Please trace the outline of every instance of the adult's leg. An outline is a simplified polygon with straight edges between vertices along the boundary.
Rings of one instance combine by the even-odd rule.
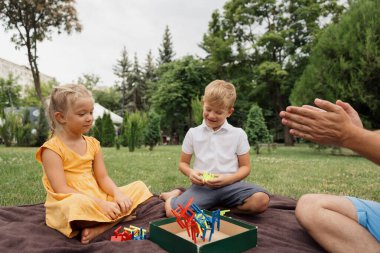
[[[342,252],[347,253],[354,252],[380,253],[380,244],[367,230],[358,223],[358,219],[356,209],[350,200],[345,197],[339,196],[320,194],[308,194],[301,197],[297,203],[296,212],[296,217],[301,226],[305,228],[314,239],[324,248],[328,251],[336,253]]]

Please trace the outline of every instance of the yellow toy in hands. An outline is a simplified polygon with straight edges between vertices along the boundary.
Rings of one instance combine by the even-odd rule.
[[[214,179],[216,176],[215,174],[207,172],[203,172],[202,177],[204,182],[206,182],[210,180],[210,179]]]

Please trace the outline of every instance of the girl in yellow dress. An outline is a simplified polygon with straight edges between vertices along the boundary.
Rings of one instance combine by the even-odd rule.
[[[81,242],[86,245],[96,236],[115,225],[129,215],[140,204],[150,198],[152,194],[144,183],[139,181],[118,188],[109,176],[107,172],[99,142],[94,138],[83,135],[91,129],[93,122],[94,101],[91,93],[83,85],[71,84],[54,88],[51,94],[48,109],[49,118],[51,122],[52,137],[39,148],[36,154],[36,158],[43,166],[43,174],[42,181],[47,194],[45,205],[46,209],[46,224],[71,238],[81,232]]]

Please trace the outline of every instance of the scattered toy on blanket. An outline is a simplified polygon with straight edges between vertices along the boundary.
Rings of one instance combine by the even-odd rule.
[[[111,241],[116,241],[121,242],[119,241],[136,240],[143,240],[147,239],[147,237],[146,230],[141,227],[140,228],[132,225],[131,224],[129,228],[120,226],[115,230],[113,236],[111,236]]]
[[[176,218],[177,223],[179,224],[181,228],[186,228],[189,238],[190,236],[196,245],[197,240],[196,237],[202,233],[202,238],[204,242],[206,235],[208,229],[210,232],[209,237],[209,241],[211,241],[214,230],[216,224],[217,226],[217,230],[220,231],[220,219],[221,213],[220,209],[213,211],[211,217],[205,214],[203,210],[200,209],[197,205],[193,203],[193,198],[190,198],[188,202],[184,208],[180,203],[175,210],[172,210],[172,212]],[[226,210],[222,212],[224,213],[230,210]]]
[[[220,215],[223,216],[228,212],[231,212],[229,211],[231,210],[228,209],[220,211]]]
[[[202,177],[204,182],[206,182],[210,180],[215,178],[216,176],[215,174],[207,172],[203,172]]]

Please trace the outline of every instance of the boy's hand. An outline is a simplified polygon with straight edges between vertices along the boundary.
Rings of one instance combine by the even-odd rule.
[[[113,220],[117,218],[122,213],[118,204],[114,202],[111,202],[99,199],[97,202],[103,214],[108,218]]]
[[[204,183],[211,188],[219,188],[228,185],[232,183],[230,179],[229,175],[225,174],[215,174],[215,177],[212,179],[211,179]]]
[[[114,197],[114,202],[116,202],[120,208],[121,214],[124,214],[128,212],[132,206],[133,202],[132,201],[128,196],[124,195],[121,193],[116,193]]]
[[[202,178],[203,173],[200,171],[193,169],[192,169],[189,176],[190,181],[194,184],[202,186],[203,184],[204,186],[203,176]]]

